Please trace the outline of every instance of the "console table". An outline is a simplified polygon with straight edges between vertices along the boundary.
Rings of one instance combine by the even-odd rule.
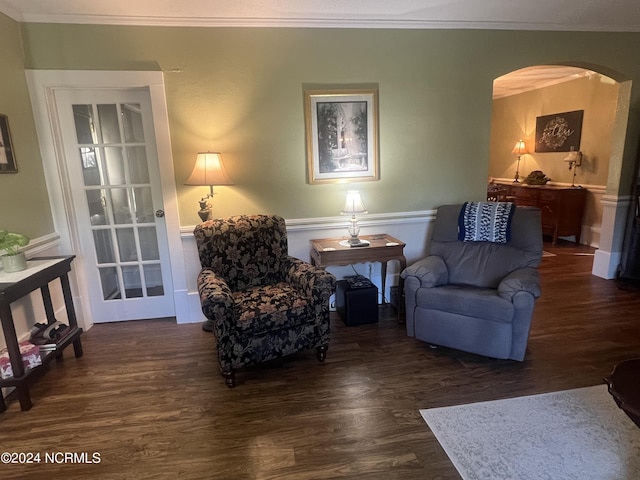
[[[71,269],[71,263],[76,256],[45,257],[29,260],[27,270],[13,273],[0,272],[0,319],[6,344],[14,375],[12,378],[0,379],[0,387],[15,387],[22,410],[29,410],[32,404],[29,392],[29,384],[46,364],[54,358],[61,358],[62,352],[69,344],[73,344],[74,352],[76,357],[81,357],[83,353],[80,337],[82,329],[78,327],[68,276]],[[55,351],[45,354],[41,351],[42,365],[26,371],[23,364],[11,309],[11,303],[26,296],[37,289],[40,289],[47,318],[49,324],[56,321],[49,288],[49,282],[60,279],[70,330],[59,343]],[[4,398],[0,394],[0,412],[6,411],[6,404]]]
[[[559,236],[575,236],[576,244],[580,242],[582,222],[584,214],[587,189],[580,187],[563,187],[543,185],[529,185],[518,183],[514,184],[504,185],[507,197],[511,197],[515,204],[521,206],[534,206],[540,208],[543,234],[551,236],[554,245]]]
[[[387,262],[395,259],[400,263],[400,272],[406,268],[406,259],[403,252],[406,243],[386,234],[358,236],[362,239],[370,242],[368,246],[360,247],[352,247],[339,244],[345,238],[334,238],[311,240],[311,263],[319,267],[352,265],[357,263],[376,262],[381,262],[382,292],[382,302],[386,303],[384,294],[386,286]],[[398,309],[399,319],[403,310],[403,281],[400,276],[398,288],[399,294]]]

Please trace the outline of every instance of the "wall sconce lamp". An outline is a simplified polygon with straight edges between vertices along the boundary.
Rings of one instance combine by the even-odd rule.
[[[522,155],[528,153],[526,147],[524,140],[519,140],[515,145],[514,149],[512,151],[513,154],[517,155],[517,166],[514,179],[514,183],[520,183],[519,180],[520,176],[519,175],[519,166]]]
[[[213,198],[214,192],[213,187],[221,185],[233,185],[234,183],[229,176],[223,164],[221,154],[216,152],[201,152],[197,154],[195,166],[191,174],[184,185],[195,186],[210,186],[210,192],[199,201],[200,208],[198,214],[203,222],[211,218],[212,208],[208,198]]]
[[[352,190],[347,192],[347,194],[344,208],[340,213],[343,215],[351,215],[348,231],[351,236],[350,239],[341,241],[339,245],[353,247],[361,247],[368,246],[370,242],[365,240],[361,240],[358,236],[360,229],[358,222],[357,215],[367,214],[368,212],[364,206],[359,191]]]
[[[564,159],[564,161],[569,163],[569,170],[573,169],[572,183],[571,187],[575,187],[576,167],[581,166],[582,164],[583,155],[581,151],[575,151],[573,146],[568,155]]]

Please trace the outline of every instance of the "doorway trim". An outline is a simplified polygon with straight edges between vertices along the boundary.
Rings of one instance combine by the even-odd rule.
[[[156,143],[169,249],[175,315],[179,324],[188,321],[189,316],[185,270],[181,242],[169,124],[163,76],[162,72],[48,70],[26,70],[27,79],[37,131],[55,230],[60,236],[62,254],[72,254],[79,249],[79,239],[72,219],[75,214],[69,192],[69,178],[64,157],[54,95],[57,89],[82,89],[101,88],[113,90],[122,89],[144,89],[149,92],[156,138]],[[88,304],[89,300],[85,279],[80,277],[82,269],[75,269],[74,299],[81,310],[79,322],[85,330],[94,325],[87,313],[91,311]]]

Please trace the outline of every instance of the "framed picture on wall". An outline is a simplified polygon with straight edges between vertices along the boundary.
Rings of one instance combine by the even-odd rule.
[[[16,173],[17,169],[13,149],[8,122],[8,116],[0,114],[0,173]]]
[[[305,112],[308,183],[313,184],[353,181],[379,180],[378,138],[378,122],[377,89],[342,89],[338,90],[305,90]]]
[[[541,153],[548,152],[568,152],[572,150],[579,151],[580,149],[581,134],[584,110],[574,111],[542,116],[536,118],[535,152]]]

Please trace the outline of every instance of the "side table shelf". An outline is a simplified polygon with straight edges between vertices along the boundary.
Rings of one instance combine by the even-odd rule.
[[[0,387],[15,387],[22,410],[29,410],[32,404],[29,392],[29,384],[36,379],[48,363],[55,358],[60,359],[65,348],[72,344],[76,358],[81,357],[83,353],[80,337],[83,331],[78,327],[68,277],[74,255],[61,257],[47,257],[37,258],[29,261],[27,271],[8,274],[0,271],[0,320],[12,367],[15,377],[0,380]],[[11,303],[40,288],[48,324],[56,321],[48,284],[56,279],[60,279],[70,330],[58,344],[56,350],[42,354],[42,365],[26,371],[23,364],[11,309]],[[6,411],[6,404],[4,398],[0,394],[0,412]]]

